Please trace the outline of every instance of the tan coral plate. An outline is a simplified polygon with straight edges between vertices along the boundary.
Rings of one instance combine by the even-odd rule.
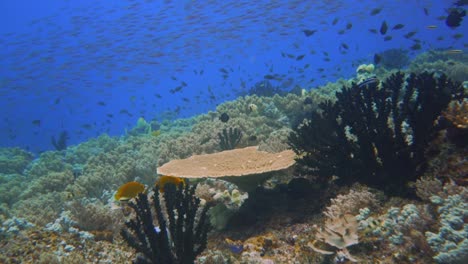
[[[158,174],[186,178],[220,177],[231,176],[240,176],[258,174],[286,169],[295,164],[295,153],[291,150],[287,150],[277,153],[271,153],[258,150],[258,146],[244,148],[231,150],[210,154],[195,155],[185,159],[173,160],[161,166],[157,169]]]

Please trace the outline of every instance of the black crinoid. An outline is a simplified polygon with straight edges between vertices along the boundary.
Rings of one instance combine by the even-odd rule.
[[[136,264],[193,264],[196,258],[207,246],[207,234],[211,228],[207,214],[209,206],[201,206],[199,198],[195,196],[196,185],[191,186],[180,183],[178,186],[171,184],[164,185],[164,207],[159,195],[159,186],[157,185],[153,188],[152,205],[150,205],[150,201],[146,193],[140,193],[134,202],[130,202],[129,205],[135,212],[135,218],[126,222],[126,228],[121,229],[121,234],[125,241],[138,252],[137,258],[132,262]],[[156,218],[158,225],[154,224]]]
[[[345,87],[337,95],[337,103],[326,102],[320,105],[321,111],[309,113],[307,118],[290,134],[290,145],[299,157],[297,161],[302,172],[317,176],[326,183],[333,176],[338,176],[338,183],[346,184],[356,182],[360,182],[386,191],[390,194],[399,195],[412,195],[408,182],[415,180],[426,168],[425,150],[442,128],[435,121],[451,100],[464,97],[462,85],[450,80],[444,75],[438,76],[428,73],[406,75],[399,72],[392,75],[379,86],[377,82],[362,86],[353,83],[351,87]]]

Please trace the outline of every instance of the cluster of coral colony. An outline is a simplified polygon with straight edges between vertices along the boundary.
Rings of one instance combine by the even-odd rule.
[[[187,119],[160,122],[141,119],[121,137],[111,137],[105,134],[75,146],[66,146],[62,136],[54,140],[57,150],[44,152],[37,156],[18,148],[0,148],[0,263],[7,263],[353,263],[468,263],[468,94],[466,56],[461,56],[459,61],[449,60],[441,53],[436,51],[418,56],[405,71],[396,71],[368,64],[359,66],[355,78],[291,93],[275,94],[257,94],[261,90],[253,88],[250,94],[219,105],[215,111]]]

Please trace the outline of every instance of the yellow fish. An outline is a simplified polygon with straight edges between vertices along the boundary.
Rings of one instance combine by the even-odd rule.
[[[120,186],[115,195],[115,199],[119,201],[127,201],[131,199],[136,197],[139,193],[141,193],[145,191],[145,185],[142,184],[138,182],[133,181],[124,184]]]
[[[177,186],[181,183],[185,185],[185,182],[183,178],[176,177],[172,176],[161,176],[155,184],[159,186],[159,190],[160,192],[164,192],[164,189],[165,185],[169,183],[173,184]]]

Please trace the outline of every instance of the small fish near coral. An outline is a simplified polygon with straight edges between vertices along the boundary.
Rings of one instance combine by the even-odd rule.
[[[131,199],[136,197],[139,193],[141,193],[145,192],[145,185],[142,184],[138,182],[133,181],[124,184],[121,186],[119,188],[114,196],[115,200],[122,201],[127,201]]]
[[[230,116],[226,113],[222,113],[219,118],[220,121],[224,123],[228,122],[228,121],[230,118]]]
[[[162,175],[164,176],[161,176],[155,184],[155,185],[159,187],[159,191],[162,193],[166,192],[165,191],[165,186],[168,184],[173,184],[176,186],[180,185],[181,183],[184,187],[185,185],[185,180],[182,178],[172,176],[168,176]]]

